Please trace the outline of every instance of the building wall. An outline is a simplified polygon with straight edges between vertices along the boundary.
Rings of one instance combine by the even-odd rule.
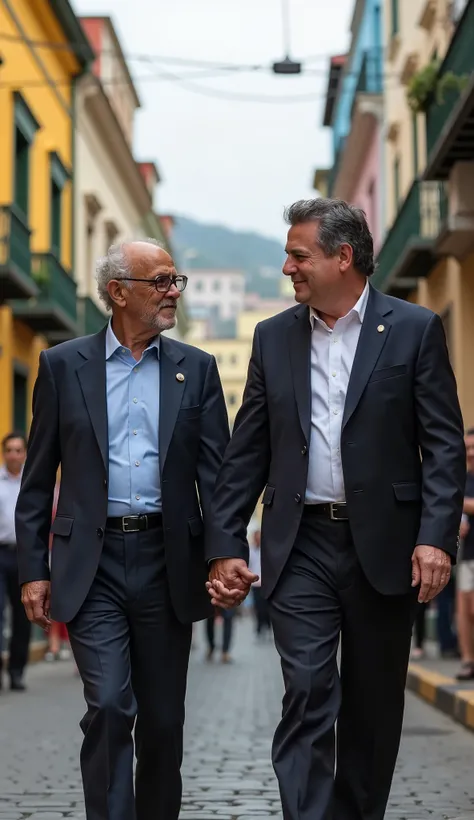
[[[380,128],[376,128],[368,145],[364,163],[360,168],[360,172],[353,193],[350,198],[351,203],[364,210],[374,239],[375,253],[379,249],[382,238],[382,227],[381,212],[383,197],[383,181],[381,177],[382,157],[380,135]]]
[[[216,270],[190,270],[186,272],[189,278],[186,294],[191,314],[195,308],[217,309],[222,320],[235,319],[244,306],[245,276],[240,271]]]

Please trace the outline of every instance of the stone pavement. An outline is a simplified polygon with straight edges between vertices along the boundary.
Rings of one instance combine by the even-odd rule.
[[[278,661],[272,645],[256,645],[247,617],[236,621],[235,663],[228,666],[203,661],[205,648],[202,623],[197,626],[197,647],[192,654],[188,692],[183,809],[180,820],[259,820],[280,817],[277,788],[269,759],[272,733],[279,716],[282,686]],[[78,760],[81,739],[77,724],[83,709],[80,682],[74,677],[71,663],[55,665],[39,664],[29,671],[29,691],[24,694],[4,692],[0,695],[0,820],[59,820],[66,817],[80,820],[84,815]],[[474,809],[474,735],[413,696],[408,695],[405,733],[386,820],[472,820]]]
[[[410,663],[407,682],[408,689],[418,695],[449,716],[469,729],[474,730],[474,681],[460,682],[455,679],[460,667],[460,660],[448,660],[440,658],[437,645],[431,641],[426,641],[423,660]]]

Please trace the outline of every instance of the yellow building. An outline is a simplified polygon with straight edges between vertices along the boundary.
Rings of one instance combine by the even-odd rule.
[[[71,271],[73,252],[73,208],[72,204],[74,111],[74,90],[76,80],[93,58],[93,53],[67,0],[4,0],[0,5],[0,389],[0,437],[14,428],[24,432],[28,429],[32,387],[36,374],[39,351],[47,345],[77,334],[76,286]]]
[[[378,259],[378,267],[372,282],[382,290],[414,301],[437,312],[443,319],[466,426],[474,425],[474,380],[471,361],[474,339],[474,0],[409,0],[384,0],[385,37],[385,111],[386,133],[385,168],[386,193],[385,212],[388,229]]]

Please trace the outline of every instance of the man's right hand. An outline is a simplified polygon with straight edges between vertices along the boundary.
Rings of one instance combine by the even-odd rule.
[[[46,631],[50,631],[51,621],[49,616],[50,608],[50,581],[40,581],[34,581],[23,584],[21,591],[21,599],[25,609],[28,619],[39,626]]]
[[[230,609],[241,604],[247,595],[253,583],[258,580],[258,576],[252,573],[243,559],[228,558],[213,560],[210,571],[209,581],[206,585],[213,605],[226,609]]]

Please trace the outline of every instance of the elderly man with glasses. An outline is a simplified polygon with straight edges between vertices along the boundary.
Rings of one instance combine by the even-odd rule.
[[[188,280],[177,274],[172,257],[149,239],[113,246],[97,264],[98,293],[112,313],[111,322],[98,334],[69,341],[41,353],[28,455],[16,512],[19,567],[22,597],[29,619],[48,630],[51,619],[67,623],[72,649],[84,686],[87,711],[80,724],[84,734],[81,761],[87,820],[177,820],[180,808],[185,687],[193,621],[205,619],[211,611],[205,587],[204,539],[214,484],[229,435],[225,404],[215,359],[202,351],[161,335],[175,325],[176,304]],[[61,467],[60,495],[52,530],[54,537],[50,572],[48,561],[48,540],[57,467]],[[133,783],[133,728],[137,765]]]

